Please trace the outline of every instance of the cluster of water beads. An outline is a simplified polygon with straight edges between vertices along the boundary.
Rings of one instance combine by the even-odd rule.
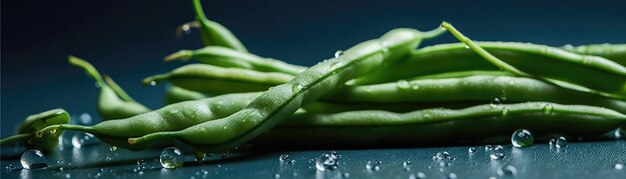
[[[319,171],[333,170],[338,168],[339,162],[338,162],[340,157],[335,151],[332,151],[325,153],[318,157],[315,163],[316,169]]]
[[[370,172],[379,171],[381,168],[382,161],[373,162],[371,161],[367,161],[365,168]]]
[[[48,166],[46,158],[42,152],[38,150],[26,150],[22,155],[20,161],[23,168],[28,169],[39,169],[44,168]]]
[[[497,146],[493,148],[489,147],[490,150],[487,151],[491,152],[489,154],[490,159],[493,160],[499,160],[505,157],[505,155],[503,151],[503,147],[500,145]],[[487,150],[487,146],[485,149]]]
[[[279,157],[279,162],[282,163],[294,164],[297,162],[293,159],[290,160],[290,156],[286,154],[281,154]]]
[[[160,159],[159,161],[164,168],[170,169],[182,167],[184,163],[184,156],[183,154],[178,148],[174,147],[169,147],[165,149],[161,152]]]
[[[568,142],[566,138],[562,136],[561,136],[557,138],[550,139],[549,144],[550,146],[554,146],[558,148],[563,148],[567,146],[568,144]]]
[[[532,134],[528,130],[524,129],[518,129],[512,134],[511,138],[511,142],[514,147],[527,147],[532,146],[534,142],[534,138]]]

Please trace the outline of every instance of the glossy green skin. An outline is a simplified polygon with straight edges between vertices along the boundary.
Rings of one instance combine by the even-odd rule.
[[[273,86],[284,83],[293,78],[293,76],[281,73],[265,72],[260,72],[251,70],[234,68],[225,68],[204,64],[190,64],[178,68],[168,73],[149,77],[143,80],[144,84],[148,84],[154,81],[159,81],[166,80],[176,86],[189,90],[205,93],[218,94],[243,92],[264,91]]]
[[[19,128],[17,134],[31,134],[48,126],[62,124],[69,124],[70,120],[70,116],[65,110],[61,109],[55,109],[47,111],[41,113],[28,116]],[[30,137],[22,141],[22,145],[30,149],[37,149],[45,152],[49,152],[54,150],[59,142],[59,137],[62,135],[63,131],[57,131],[53,133],[47,133],[39,137]]]
[[[200,0],[192,0],[193,7],[196,14],[197,21],[200,23],[202,40],[205,46],[221,46],[234,49],[243,52],[247,52],[247,50],[243,44],[226,28],[220,24],[216,22],[208,20],[203,12]]]
[[[483,42],[479,45],[503,61],[522,71],[538,76],[569,82],[589,88],[626,96],[626,68],[609,60],[600,57],[579,55],[556,48],[546,46],[511,42]],[[493,70],[497,68],[472,51],[465,48],[463,44],[444,44],[427,47],[414,51],[409,59],[403,61],[399,61],[395,64],[386,64],[366,76],[353,80],[354,85],[373,84],[392,81],[445,71],[472,70]]]
[[[225,118],[209,121],[178,131],[155,133],[139,138],[130,138],[128,143],[135,144],[147,143],[164,138],[175,138],[201,152],[212,152],[229,150],[243,144],[268,131],[274,126],[291,115],[301,106],[313,101],[332,90],[334,86],[341,85],[350,79],[364,74],[376,68],[385,59],[397,58],[407,54],[421,42],[422,34],[416,30],[408,29],[396,29],[386,34],[379,39],[367,41],[349,49],[342,56],[322,62],[302,72],[289,82],[275,87],[265,92],[245,108]]]
[[[556,133],[579,137],[601,135],[616,128],[621,124],[626,124],[626,115],[604,108],[580,105],[565,105],[543,102],[527,102],[523,103],[501,105],[494,107],[487,104],[457,110],[440,108],[420,110],[407,113],[396,113],[376,110],[370,111],[353,111],[328,115],[320,114],[305,114],[295,115],[289,120],[273,129],[266,134],[258,137],[253,143],[263,145],[276,145],[285,144],[317,147],[324,146],[389,146],[418,145],[449,144],[464,140],[480,140],[501,135],[509,136],[514,131],[521,128],[530,130],[536,138]],[[552,106],[551,110],[546,110],[547,106]],[[502,115],[505,108],[507,110],[506,115]]]
[[[167,105],[181,102],[186,101],[198,100],[201,99],[208,98],[210,95],[194,91],[184,89],[184,88],[179,87],[171,85],[171,86],[167,88],[166,93],[164,99],[165,104]]]
[[[203,63],[224,67],[241,68],[264,72],[278,72],[292,75],[296,75],[306,69],[305,67],[289,64],[282,61],[268,58],[263,58],[252,54],[231,49],[226,47],[214,46],[209,46],[196,50],[182,50],[170,55],[165,58],[166,61],[181,60],[186,61],[190,59],[195,59]]]
[[[600,56],[606,58],[615,62],[623,66],[626,66],[626,44],[591,44],[589,45],[575,46],[567,45],[562,47],[563,49],[580,54],[589,55]]]
[[[434,79],[432,76],[426,79],[421,79],[371,85],[357,86],[349,86],[330,96],[323,98],[332,101],[339,101],[349,103],[382,103],[405,102],[426,103],[439,102],[481,101],[487,104],[495,98],[499,98],[503,103],[534,101],[541,101],[558,103],[563,104],[579,104],[604,107],[615,110],[619,112],[626,113],[626,101],[613,99],[593,94],[577,91],[562,88],[553,84],[531,78],[496,75],[498,76],[477,74],[468,76]],[[448,73],[448,77],[456,75]]]
[[[98,102],[98,111],[104,120],[119,119],[131,117],[135,115],[145,113],[151,111],[148,108],[136,102],[119,87],[114,81],[109,78],[105,81],[94,67],[86,61],[73,56],[69,56],[68,60],[71,64],[83,69],[87,74],[89,76],[95,80],[99,86],[100,92]]]

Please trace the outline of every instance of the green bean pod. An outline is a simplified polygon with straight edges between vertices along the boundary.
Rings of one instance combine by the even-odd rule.
[[[166,57],[165,56],[165,61],[169,61],[178,60],[187,61],[191,59],[195,59],[203,63],[224,67],[230,67],[248,69],[264,72],[278,72],[292,75],[296,75],[306,69],[305,67],[289,64],[282,61],[269,58],[264,58],[248,53],[231,49],[226,47],[214,46],[207,46],[197,50],[181,50]]]
[[[265,72],[260,72],[246,69],[230,68],[225,68],[204,64],[190,64],[178,68],[168,73],[148,77],[143,80],[143,84],[149,84],[158,81],[166,80],[176,86],[178,86],[188,90],[214,94],[233,93],[243,92],[264,91],[273,86],[284,83],[293,78],[291,75],[281,73]]]
[[[626,101],[613,99],[597,95],[563,88],[553,84],[539,80],[524,77],[504,76],[500,73],[478,72],[459,72],[442,74],[419,78],[415,80],[401,80],[397,82],[370,85],[356,86],[348,86],[331,95],[323,98],[330,101],[339,101],[347,103],[382,103],[405,102],[421,103],[438,102],[469,101],[481,101],[486,104],[498,97],[503,102],[515,102],[538,101],[550,102],[564,104],[579,104],[609,108],[626,114]]]
[[[580,54],[589,55],[600,56],[611,60],[623,66],[626,66],[626,44],[593,44],[589,45],[576,46],[568,45],[561,47],[566,50]]]
[[[166,93],[164,99],[165,104],[170,105],[168,104],[180,103],[178,102],[197,100],[207,98],[211,95],[206,94],[194,91],[184,89],[184,88],[179,87],[172,85],[171,85],[166,89]]]
[[[518,60],[511,60],[516,58],[514,56],[507,58],[512,61],[505,62],[490,53],[455,29],[451,24],[445,22],[441,25],[460,41],[464,43],[470,49],[494,65],[504,70],[521,76],[534,77],[553,83],[566,88],[594,93],[614,98],[626,99],[626,67],[620,65],[614,62],[601,57],[580,55],[556,48],[546,46],[540,47],[536,47],[529,45],[521,45],[509,47],[503,49],[515,49],[525,52],[524,56]],[[544,60],[540,63],[528,63],[528,59],[539,58],[541,57],[554,59],[556,60]],[[503,48],[506,44],[498,44],[499,48]],[[558,68],[553,67],[558,66]]]
[[[47,111],[41,113],[28,116],[19,128],[16,135],[2,139],[0,141],[0,145],[20,141],[22,145],[28,148],[32,148],[40,150],[45,152],[49,152],[53,150],[58,144],[60,139],[58,138],[62,135],[63,131],[58,131],[56,130],[39,137],[34,137],[33,133],[44,128],[48,126],[54,125],[65,124],[69,124],[70,120],[70,116],[65,110],[61,109],[55,109]]]
[[[87,74],[96,81],[100,89],[100,92],[98,102],[98,111],[104,120],[127,118],[139,114],[149,112],[150,109],[136,102],[117,85],[113,80],[109,78],[105,81],[94,67],[86,61],[73,56],[69,56],[68,60],[71,64],[84,69]]]
[[[503,104],[494,107],[488,104],[475,106],[457,110],[440,108],[419,110],[407,113],[396,113],[378,110],[364,111],[352,111],[334,114],[298,114],[253,141],[253,145],[277,145],[284,144],[313,147],[328,146],[390,146],[448,144],[462,140],[480,140],[501,135],[509,136],[514,131],[521,128],[530,130],[535,137],[545,136],[549,134],[563,134],[580,137],[600,135],[615,129],[621,124],[626,124],[626,115],[615,111],[599,107],[580,105],[565,105],[543,102],[527,102],[514,104]]]
[[[274,126],[290,116],[303,105],[311,102],[331,91],[336,86],[344,84],[348,80],[365,74],[380,65],[384,59],[398,58],[406,55],[420,43],[423,38],[430,38],[438,35],[443,31],[439,29],[426,33],[411,29],[397,29],[389,32],[379,39],[363,42],[347,50],[343,54],[336,58],[322,62],[306,70],[298,75],[288,83],[276,86],[263,93],[245,108],[225,118],[209,121],[178,131],[153,133],[142,137],[128,139],[131,145],[147,143],[165,138],[175,139],[183,142],[200,152],[208,152],[225,151],[241,145],[268,131]]]
[[[193,7],[196,14],[197,21],[200,23],[201,34],[202,40],[205,46],[221,46],[233,49],[239,51],[244,52],[248,52],[244,45],[240,42],[238,38],[234,35],[226,28],[220,24],[216,22],[208,20],[203,12],[200,0],[192,0]]]

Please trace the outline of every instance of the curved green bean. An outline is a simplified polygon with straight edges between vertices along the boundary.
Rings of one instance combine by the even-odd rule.
[[[243,44],[229,30],[220,24],[216,22],[208,20],[203,12],[200,0],[192,0],[193,7],[196,14],[197,21],[200,23],[201,34],[202,40],[205,46],[221,46],[233,49],[238,51],[247,52],[247,50]]]
[[[302,72],[289,82],[275,87],[263,93],[245,108],[225,118],[209,121],[178,131],[153,133],[142,137],[128,139],[131,145],[148,143],[163,138],[174,138],[183,142],[200,152],[225,151],[246,143],[261,134],[267,131],[284,119],[291,115],[304,104],[309,103],[332,90],[334,86],[341,85],[350,79],[367,73],[381,64],[384,59],[398,58],[407,54],[419,44],[423,38],[430,38],[438,35],[443,31],[439,29],[426,33],[424,33],[411,29],[397,29],[389,32],[379,39],[363,42],[349,49],[337,58],[322,62]]]
[[[576,46],[568,45],[561,47],[566,50],[580,54],[589,55],[600,56],[611,60],[623,66],[626,66],[626,44],[593,44],[589,45]]]
[[[165,61],[169,61],[178,60],[187,61],[190,59],[195,59],[203,63],[224,67],[231,67],[249,69],[264,72],[278,72],[292,75],[296,75],[305,70],[305,67],[289,64],[282,61],[269,58],[264,58],[248,53],[231,49],[226,47],[214,46],[207,46],[197,50],[181,50],[166,57],[165,56]]]
[[[579,105],[565,105],[543,102],[528,102],[513,104],[504,104],[494,107],[488,104],[475,106],[457,110],[440,108],[419,110],[407,113],[396,113],[378,110],[366,111],[352,111],[334,114],[298,114],[253,141],[253,145],[274,145],[287,143],[291,145],[314,146],[340,145],[345,146],[373,146],[390,145],[394,146],[411,145],[429,145],[445,143],[449,144],[456,141],[465,140],[479,140],[500,135],[509,135],[517,129],[522,128],[532,131],[533,135],[538,137],[556,133],[580,137],[600,135],[617,128],[621,124],[626,124],[626,115],[615,111],[599,107]]]
[[[22,143],[22,145],[28,148],[32,148],[47,152],[51,151],[58,145],[59,141],[59,137],[62,135],[63,131],[58,131],[56,130],[45,135],[38,137],[34,137],[33,133],[44,128],[48,126],[63,124],[69,124],[70,120],[70,116],[65,110],[61,109],[53,109],[41,113],[28,116],[19,128],[16,135],[10,137],[4,138],[0,140],[0,145],[18,141]]]
[[[281,73],[265,72],[260,72],[246,69],[230,68],[225,68],[204,64],[190,64],[178,68],[168,73],[148,77],[143,80],[143,84],[149,84],[155,81],[167,80],[174,85],[184,88],[188,90],[197,91],[205,93],[218,94],[243,92],[264,91],[273,86],[284,83],[293,78],[293,76]]]
[[[136,102],[117,85],[114,81],[109,78],[105,81],[94,67],[86,61],[73,56],[69,56],[68,60],[70,64],[74,65],[81,68],[92,78],[96,81],[100,89],[98,104],[98,112],[105,120],[127,118],[139,114],[149,112],[150,109]]]
[[[529,56],[533,54],[554,58],[559,60],[547,61],[540,64],[527,62],[523,63],[515,64],[515,61],[507,63],[494,56],[470,39],[465,36],[448,23],[444,22],[441,26],[446,29],[470,49],[478,54],[491,63],[497,66],[503,70],[511,72],[521,76],[538,77],[544,80],[549,81],[566,88],[590,92],[615,98],[626,99],[626,68],[609,60],[600,57],[579,55],[562,50],[545,46],[542,48],[532,48],[532,46],[523,46],[519,49],[527,52]],[[558,64],[560,68],[550,68],[550,62],[569,62],[567,63],[555,63],[554,65]],[[526,69],[520,70],[516,67],[529,67]],[[500,48],[505,45],[499,44]],[[571,72],[576,70],[576,74]],[[510,65],[509,63],[516,65],[514,66]],[[522,58],[525,59],[533,59],[531,58]]]
[[[172,85],[171,85],[166,89],[166,93],[164,99],[165,104],[169,105],[170,104],[177,103],[185,101],[189,101],[203,99],[209,97],[210,95],[194,91],[189,90],[179,87]]]

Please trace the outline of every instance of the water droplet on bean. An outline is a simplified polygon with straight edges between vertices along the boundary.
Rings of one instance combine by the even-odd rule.
[[[301,91],[304,87],[304,86],[298,83],[294,84],[292,87],[292,91],[293,93],[297,93]]]
[[[337,58],[342,55],[344,51],[340,50],[337,50],[334,55],[335,58]]]
[[[149,84],[151,86],[156,86],[157,84],[157,82],[155,81],[150,81]]]
[[[117,147],[115,146],[111,146],[110,149],[110,151],[116,151],[117,149]]]
[[[399,80],[397,83],[397,87],[400,89],[407,89],[411,88],[411,87],[408,81],[404,80]]]
[[[550,104],[546,104],[543,108],[544,113],[547,114],[553,113],[552,112],[553,110],[553,106]]]
[[[490,105],[492,108],[496,108],[497,107],[502,104],[501,103],[501,102],[499,98],[495,98],[491,101]]]

